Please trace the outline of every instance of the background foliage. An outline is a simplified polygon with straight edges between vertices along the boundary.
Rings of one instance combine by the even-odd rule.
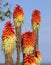
[[[11,18],[12,12],[11,14],[10,5],[9,3],[2,0],[0,0],[0,21],[4,21],[6,17],[7,18]]]

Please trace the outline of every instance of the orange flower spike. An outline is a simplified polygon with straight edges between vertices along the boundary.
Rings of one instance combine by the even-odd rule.
[[[13,17],[13,18],[17,18],[19,15],[23,15],[24,16],[23,10],[20,6],[16,4],[16,6],[14,10]]]
[[[16,4],[16,6],[13,13],[14,23],[16,27],[17,27],[21,26],[24,20],[24,14],[23,10],[20,6]]]
[[[32,23],[38,23],[39,24],[41,20],[40,13],[40,11],[38,10],[34,10],[32,14]]]
[[[27,57],[27,55],[32,53],[34,49],[34,45],[35,41],[34,36],[34,32],[29,32],[31,31],[24,33],[22,36],[22,44],[23,52]],[[29,48],[29,49],[28,50],[28,48]]]
[[[36,59],[33,57],[29,55],[27,55],[24,59],[24,63],[28,63],[27,62],[31,64],[32,65],[32,64],[36,64]]]
[[[38,29],[41,21],[40,11],[38,10],[34,10],[32,13],[32,19],[31,19],[33,30],[36,30],[37,27]]]
[[[6,21],[5,27],[4,31],[3,29],[2,39],[9,37],[11,35],[15,35],[14,28],[10,22],[9,20],[7,23]]]
[[[34,41],[35,43],[34,38],[34,32],[27,32],[22,35],[22,40],[23,46],[26,45],[30,46],[30,45],[34,46]]]

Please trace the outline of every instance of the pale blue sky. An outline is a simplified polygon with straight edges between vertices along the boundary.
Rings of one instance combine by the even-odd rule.
[[[39,48],[41,52],[42,56],[42,62],[45,63],[43,62],[47,63],[51,62],[51,50],[50,52],[51,46],[51,0],[7,0],[11,5],[10,7],[12,12],[13,12],[13,10],[16,4],[19,4],[21,7],[22,5],[22,7],[24,11],[24,16],[25,20],[24,18],[24,24],[22,26],[22,33],[28,31],[32,31],[31,24],[31,15],[33,10],[37,9],[41,11],[41,17],[42,19],[41,24],[39,30]],[[3,62],[5,62],[4,54],[2,50],[1,52],[1,38],[2,32],[4,25],[4,24],[7,20],[11,20],[13,23],[13,19],[6,19],[6,21],[2,22],[0,22],[0,63]],[[14,62],[16,62],[16,50],[14,54],[15,58],[14,56]],[[22,60],[22,53],[21,55],[21,62]],[[5,1],[6,1],[6,0],[5,0]]]

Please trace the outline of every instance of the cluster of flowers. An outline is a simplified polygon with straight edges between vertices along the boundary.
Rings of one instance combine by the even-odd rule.
[[[14,10],[13,15],[14,23],[16,27],[20,27],[22,24],[24,20],[24,14],[23,10],[20,6],[16,4],[16,6]]]
[[[34,51],[35,41],[35,37],[34,39],[35,35],[34,32],[32,32],[28,31],[30,32],[25,32],[22,36],[22,46],[23,54],[25,55],[24,58],[23,62],[24,60],[24,65],[40,65],[41,59],[41,55],[39,50],[36,50],[35,52],[35,56],[33,55],[32,57],[31,55]],[[14,30],[14,28],[10,22],[8,22],[10,21],[6,22],[5,27],[3,31],[2,38],[2,47],[5,53],[6,55],[6,53],[10,53],[12,51],[13,53],[14,49],[16,38]],[[17,4],[14,10],[13,15],[14,23],[16,27],[20,27],[22,25],[24,18],[24,13],[22,8],[18,5]],[[34,31],[38,28],[39,28],[40,22],[41,21],[40,12],[39,10],[35,10],[34,12],[33,10],[32,16],[32,20],[31,18],[32,23],[32,27]]]
[[[28,55],[32,53],[34,49],[34,42],[35,44],[34,37],[34,32],[25,32],[22,36],[22,41],[23,53],[26,55]]]
[[[32,13],[32,17],[31,22],[32,20],[32,26],[33,30],[37,30],[35,29],[39,28],[41,19],[40,12],[39,10],[34,10]]]
[[[5,54],[10,53],[12,51],[13,53],[14,49],[16,38],[13,25],[10,23],[10,21],[8,21],[7,23],[6,21],[5,27],[2,34],[2,49],[3,49]]]
[[[31,55],[34,51],[35,41],[34,36],[34,32],[27,32],[23,34],[22,37],[22,47],[24,56],[24,60],[22,61],[24,61],[24,65],[40,65],[41,59],[40,51],[39,50],[35,51],[35,56],[31,56]]]
[[[41,62],[41,55],[39,54],[39,51],[36,51],[36,53],[35,53],[37,56],[33,57],[33,56],[28,55],[24,58],[24,65],[40,65],[40,62]],[[38,52],[38,53],[37,53]]]

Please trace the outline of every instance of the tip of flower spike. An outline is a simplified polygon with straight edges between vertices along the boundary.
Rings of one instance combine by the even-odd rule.
[[[40,11],[36,9],[34,10],[33,11],[32,16],[33,14],[36,15],[40,15]]]
[[[5,27],[11,27],[12,25],[13,24],[9,21],[7,21],[5,25]]]
[[[5,25],[5,28],[3,30],[2,37],[3,41],[5,38],[9,38],[10,35],[15,35],[14,28],[14,27],[10,21],[7,21]]]
[[[23,10],[21,6],[17,4],[16,5],[14,9],[14,11],[18,10],[22,11],[20,10]]]
[[[17,4],[16,5],[14,9],[13,16],[13,18],[17,18],[17,16],[22,15],[24,16],[23,10],[21,6]]]
[[[34,27],[36,26],[33,26],[33,24],[37,23],[35,24],[40,25],[41,18],[40,13],[40,11],[38,10],[33,10],[32,15],[32,20],[31,18],[32,26]],[[38,29],[38,26],[37,27]]]
[[[21,5],[18,5],[17,3],[15,8],[16,8],[20,9],[19,8],[23,9],[19,6]]]
[[[34,36],[34,32],[31,32],[29,31],[24,33],[23,32],[22,37],[27,36],[29,37],[30,36],[33,34]]]

